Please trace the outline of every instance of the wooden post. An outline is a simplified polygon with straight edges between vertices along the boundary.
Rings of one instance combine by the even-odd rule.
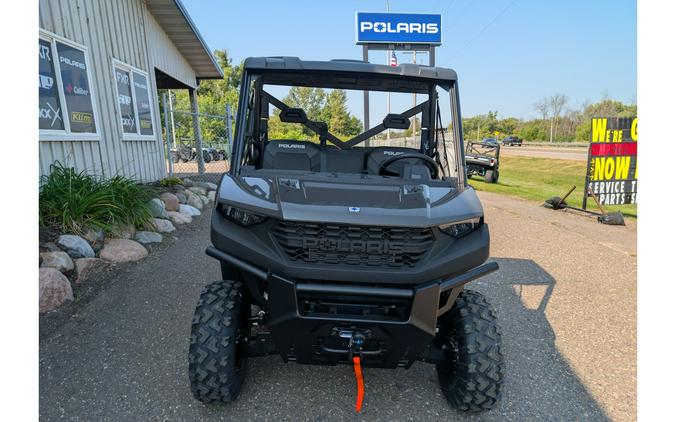
[[[198,173],[201,175],[205,173],[205,168],[203,156],[202,145],[201,130],[199,118],[199,111],[196,93],[193,88],[189,88],[189,98],[191,106],[191,110],[193,125],[193,129],[195,141],[196,155],[198,166]]]

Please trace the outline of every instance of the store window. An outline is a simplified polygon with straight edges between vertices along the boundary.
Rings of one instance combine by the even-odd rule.
[[[116,61],[114,65],[115,84],[117,91],[117,98],[120,121],[125,139],[140,139],[153,138],[154,132],[152,107],[151,107],[147,73],[141,71],[123,63]]]
[[[89,65],[86,48],[50,34],[41,33],[39,39],[39,127],[42,134],[51,134],[76,139],[83,136],[89,138],[97,134],[96,117],[92,88],[90,84]]]

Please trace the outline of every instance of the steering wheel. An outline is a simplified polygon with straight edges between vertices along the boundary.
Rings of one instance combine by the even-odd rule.
[[[379,166],[378,174],[383,176],[383,173],[389,173],[389,175],[395,175],[399,176],[401,175],[385,168],[396,162],[403,159],[409,159],[411,158],[423,160],[425,165],[429,168],[432,180],[437,178],[439,169],[437,163],[430,157],[424,154],[420,153],[405,153],[397,155],[391,157],[382,162]]]

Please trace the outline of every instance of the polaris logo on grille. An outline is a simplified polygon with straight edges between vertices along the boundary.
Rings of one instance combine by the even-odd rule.
[[[325,252],[367,253],[370,254],[394,254],[403,253],[405,245],[403,242],[398,242],[387,240],[358,240],[340,239],[318,238],[302,238],[302,248],[306,250],[311,250]]]
[[[358,213],[362,210],[358,207],[349,207],[349,212],[352,213]]]

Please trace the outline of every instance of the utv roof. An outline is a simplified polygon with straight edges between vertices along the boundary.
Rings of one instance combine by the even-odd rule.
[[[307,61],[301,60],[297,57],[280,56],[278,57],[252,57],[245,60],[244,65],[246,70],[278,70],[301,71],[319,71],[354,73],[377,75],[388,75],[419,78],[442,81],[456,81],[457,77],[456,72],[451,69],[414,64],[401,64],[397,67],[370,63],[360,60],[338,59],[327,61]]]

